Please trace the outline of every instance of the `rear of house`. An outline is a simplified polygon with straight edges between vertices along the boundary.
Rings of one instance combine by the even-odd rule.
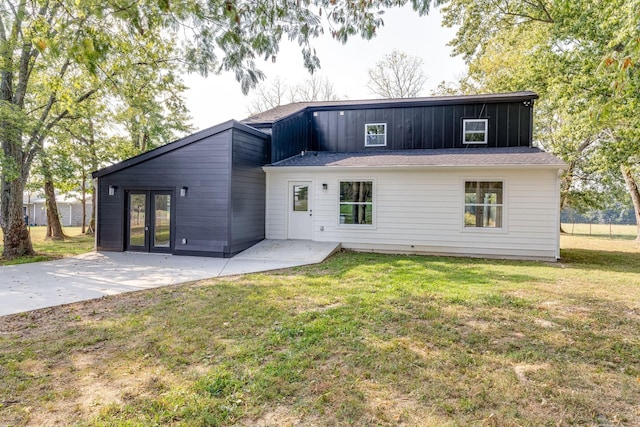
[[[364,251],[441,254],[509,258],[553,260],[559,259],[559,196],[560,174],[565,165],[559,159],[532,146],[533,103],[537,96],[529,92],[478,96],[369,101],[362,103],[337,103],[306,106],[304,110],[273,121],[270,129],[273,137],[290,141],[285,150],[272,149],[273,163],[264,167],[267,178],[266,237],[272,239],[303,239],[341,242],[343,247]],[[253,120],[263,120],[258,126],[267,126],[268,113]]]
[[[506,94],[385,100],[298,103],[281,106],[240,122],[227,122],[94,173],[98,185],[97,248],[101,250],[135,250],[190,255],[231,256],[265,238],[340,242],[344,248],[371,251],[551,260],[559,259],[560,174],[565,166],[561,160],[532,146],[533,105],[538,96],[530,91]]]

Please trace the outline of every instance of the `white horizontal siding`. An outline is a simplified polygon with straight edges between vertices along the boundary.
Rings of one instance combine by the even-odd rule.
[[[557,254],[557,239],[559,215],[557,208],[557,171],[533,169],[482,171],[439,170],[409,171],[391,170],[332,172],[329,168],[325,171],[287,173],[284,169],[267,171],[267,207],[266,238],[287,239],[287,213],[288,181],[313,180],[313,240],[341,242],[345,248],[386,251],[444,253],[477,256],[487,256],[554,259]],[[463,224],[464,179],[475,180],[501,180],[505,181],[504,228],[500,230],[464,229]],[[374,180],[374,226],[347,226],[339,224],[339,184],[340,180]],[[327,190],[322,190],[322,184],[327,184]]]

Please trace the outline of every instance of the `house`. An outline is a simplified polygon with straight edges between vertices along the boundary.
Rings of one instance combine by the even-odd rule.
[[[340,242],[344,248],[365,251],[438,254],[548,260],[559,259],[559,179],[565,163],[532,145],[533,106],[537,95],[531,92],[501,94],[384,100],[296,103],[278,107],[240,122],[227,122],[94,173],[98,187],[97,249],[102,250],[139,250],[229,257],[265,238]]]
[[[56,195],[56,201],[62,226],[77,227],[81,226],[83,222],[83,205],[81,196],[73,193]],[[28,224],[34,226],[47,226],[46,199],[38,195],[34,196],[25,194],[23,197],[23,207],[25,216],[28,220]],[[88,224],[92,214],[92,196],[88,193],[85,198],[85,224]]]

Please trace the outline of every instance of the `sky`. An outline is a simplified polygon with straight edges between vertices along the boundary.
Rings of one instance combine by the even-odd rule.
[[[359,36],[352,36],[345,45],[332,39],[330,35],[324,35],[313,42],[322,67],[316,74],[329,79],[340,99],[370,99],[375,97],[366,87],[368,69],[394,49],[423,59],[427,79],[422,95],[427,97],[442,81],[453,82],[464,74],[465,66],[461,58],[451,56],[452,49],[446,45],[455,35],[455,29],[445,28],[441,25],[441,16],[436,9],[427,16],[421,17],[408,6],[385,11],[383,18],[385,25],[379,29],[376,37],[369,41],[362,40]],[[239,84],[230,72],[204,78],[193,74],[185,76],[185,83],[190,88],[186,93],[186,104],[190,111],[195,130],[204,129],[231,119],[242,120],[248,116],[248,110],[253,94],[243,95]],[[300,48],[295,43],[284,40],[275,62],[258,60],[257,65],[266,75],[266,83],[278,76],[292,85],[302,82],[310,76],[304,67]]]

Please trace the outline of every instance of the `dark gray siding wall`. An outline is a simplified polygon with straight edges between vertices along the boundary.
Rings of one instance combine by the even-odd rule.
[[[127,190],[174,190],[173,200],[176,226],[174,236],[175,242],[174,253],[198,253],[220,256],[229,245],[229,200],[232,130],[230,129],[204,139],[125,169],[104,176],[99,179],[98,250],[123,250],[125,233],[125,207]],[[113,197],[108,195],[108,185],[118,186],[117,194]],[[180,197],[180,190],[183,186],[188,188],[187,197]],[[188,240],[186,246],[181,243],[183,238]]]
[[[311,128],[309,118],[309,113],[305,110],[277,122],[273,124],[271,132],[272,136],[271,141],[271,157],[270,162],[275,163],[298,154],[302,151],[308,151],[312,149],[312,141]]]
[[[318,151],[346,152],[368,150],[386,150],[460,148],[466,147],[462,142],[462,119],[467,118],[488,118],[489,136],[488,147],[514,147],[531,145],[532,113],[532,103],[512,102],[510,103],[484,103],[460,105],[366,109],[354,109],[319,111],[309,114],[312,122],[313,136],[312,149]],[[387,147],[364,147],[365,123],[387,123]],[[299,154],[299,150],[289,155]],[[483,146],[474,146],[471,148],[480,148]]]
[[[266,139],[235,129],[233,133],[232,152],[231,207],[230,217],[231,239],[229,250],[230,256],[264,239],[265,231],[265,205],[266,183],[265,174],[262,170],[262,166],[266,164],[268,156]]]

